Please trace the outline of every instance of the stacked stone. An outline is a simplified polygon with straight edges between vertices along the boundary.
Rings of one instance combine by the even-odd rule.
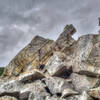
[[[77,41],[72,38],[72,36],[76,31],[76,30],[73,25],[67,25],[64,29],[64,30],[56,41],[54,42],[51,40],[42,38],[42,37],[37,36],[32,40],[30,44],[23,49],[8,65],[5,69],[3,76],[0,79],[0,100],[99,100],[100,98],[100,46],[100,35],[98,34],[93,35],[95,34],[84,35],[80,37]]]

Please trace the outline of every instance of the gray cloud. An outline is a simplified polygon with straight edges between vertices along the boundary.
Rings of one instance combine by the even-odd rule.
[[[74,24],[77,30],[77,34],[74,35],[74,38],[79,38],[77,37],[83,34],[94,33],[98,30],[97,24],[98,26],[98,18],[100,15],[99,11],[100,7],[100,0],[0,0],[0,66],[4,66],[8,64],[11,59],[28,43],[29,43],[34,36],[38,34],[44,37],[49,38],[56,40],[59,35],[62,31],[65,25],[68,24]]]

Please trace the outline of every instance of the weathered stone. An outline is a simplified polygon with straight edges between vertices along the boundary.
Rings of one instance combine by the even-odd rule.
[[[42,86],[44,86],[44,84],[42,84],[39,80],[38,82],[35,80],[38,80],[46,77],[42,74],[42,73],[37,70],[33,69],[35,70],[29,73],[20,74],[20,76],[12,80],[11,79],[6,81],[2,81],[0,84],[0,96],[7,95],[11,96],[18,97],[21,99],[19,100],[28,99],[28,97],[31,91],[33,91],[33,87],[34,89],[36,85],[36,83],[38,88],[39,84]]]
[[[31,41],[32,42],[28,44],[25,48],[20,51],[8,65],[5,69],[4,74],[3,72],[3,76],[16,76],[20,74],[20,73],[25,71],[25,69],[26,71],[28,66],[32,66],[34,68],[38,68],[40,64],[46,64],[46,63],[52,54],[52,49],[51,49],[53,42],[52,40],[41,38],[43,37],[37,36]]]
[[[53,56],[51,57],[46,65],[46,69],[49,73],[51,76],[55,76],[62,77],[65,75],[65,76],[69,76],[72,71],[71,68],[70,63],[67,63],[66,59],[67,59],[65,54],[60,52],[54,52]]]
[[[71,88],[72,90],[73,87],[70,82],[70,80],[67,80],[66,78],[66,80],[62,78],[55,77],[51,77],[49,78],[45,78],[42,80],[46,85],[49,89],[52,94],[62,93],[62,91],[66,88]]]
[[[88,92],[91,97],[92,95],[92,97],[100,99],[100,87],[95,88],[91,89],[88,91]]]
[[[60,51],[58,50],[62,51],[67,48],[71,46],[75,41],[71,36],[76,32],[76,30],[73,25],[66,25],[66,28],[65,26],[64,30],[56,41],[54,47],[55,50]]]
[[[6,96],[2,96],[4,97],[0,97],[0,100],[19,100],[15,98],[16,97]]]
[[[46,77],[39,71],[35,69],[31,71],[26,73],[20,74],[19,78],[18,76],[18,81],[23,82],[21,83],[25,83],[28,82],[26,83],[32,82],[36,80],[38,80]]]
[[[28,100],[29,96],[32,93],[34,95],[36,94],[36,97],[33,99],[32,100],[35,100],[35,98],[38,98],[38,97],[40,98],[39,96],[41,93],[44,93],[45,92],[45,94],[48,94],[49,95],[48,93],[46,93],[45,87],[47,86],[42,83],[40,80],[34,82],[34,83],[29,83],[22,86],[20,90],[20,100]],[[40,93],[40,94],[39,93]],[[38,97],[37,96],[38,96]],[[41,97],[42,97],[42,96]],[[31,100],[31,99],[30,99]],[[37,99],[36,100],[37,100]]]
[[[81,96],[80,96],[78,100],[93,100],[84,90]]]
[[[19,97],[20,89],[21,86],[19,82],[15,80],[10,80],[6,82],[4,82],[1,84],[0,85],[0,96],[7,95],[17,97]]]
[[[45,100],[47,96],[51,96],[50,95],[45,88],[43,84],[39,84],[41,83],[37,81],[32,87],[31,91],[32,89],[32,91],[29,96],[29,99],[27,100]]]
[[[95,85],[98,81],[98,78],[90,77],[84,76],[86,75],[81,75],[74,73],[72,73],[70,77],[72,79],[72,83],[74,86],[75,90],[79,92],[86,91],[95,86]]]
[[[79,93],[69,88],[67,88],[63,90],[62,94],[62,98],[70,96],[79,94]]]
[[[100,65],[99,67],[100,63],[100,59],[99,61],[100,57],[100,51],[99,53],[100,49],[100,45],[99,47],[100,43],[100,35],[96,35],[90,34],[91,35],[86,35],[82,36],[78,39],[74,53],[73,66],[73,71],[76,72],[83,74],[94,76],[100,75]]]

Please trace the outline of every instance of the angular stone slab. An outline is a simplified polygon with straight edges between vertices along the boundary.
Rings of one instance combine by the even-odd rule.
[[[56,41],[54,47],[55,50],[59,50],[62,51],[66,48],[70,47],[75,41],[72,37],[72,36],[76,31],[76,30],[72,24],[70,25],[66,25],[63,32],[61,33],[59,37]]]
[[[53,40],[46,39],[39,36],[35,36],[37,37],[34,37],[32,41],[23,49],[15,56],[5,69],[3,75],[4,76],[18,76],[21,72],[25,72],[25,69],[26,71],[28,66],[32,66],[34,68],[32,69],[37,68],[38,68],[41,62],[41,64],[46,64],[46,63],[52,54],[52,47],[51,49],[53,42]]]
[[[66,88],[71,88],[72,90],[73,86],[70,82],[70,80],[66,80],[62,78],[56,77],[51,77],[49,78],[45,78],[41,80],[46,84],[46,85],[49,89],[52,94],[61,93],[62,93],[62,91]]]
[[[40,79],[45,78],[44,74],[43,74],[39,71],[35,69],[34,70],[28,73],[24,73],[22,74],[18,77],[18,81],[22,82],[23,83],[28,83],[29,81],[29,83]]]
[[[81,93],[83,92],[81,91],[88,91],[89,89],[94,87],[98,81],[98,78],[90,77],[84,75],[80,75],[75,73],[72,73],[70,77],[72,79],[72,83],[74,86],[75,90]]]
[[[76,45],[76,48],[74,48],[75,52],[74,50],[73,59],[73,71],[78,73],[87,75],[92,76],[96,76],[100,75],[100,59],[99,61],[100,57],[100,51],[99,53],[100,49],[100,35],[96,35],[90,34],[88,35],[84,35],[79,38]]]
[[[64,77],[64,74],[66,78],[69,74],[70,76],[71,71],[72,73],[71,67],[69,63],[67,63],[66,59],[66,55],[64,53],[58,52],[54,52],[53,56],[51,57],[46,65],[46,69],[50,75],[51,76]]]

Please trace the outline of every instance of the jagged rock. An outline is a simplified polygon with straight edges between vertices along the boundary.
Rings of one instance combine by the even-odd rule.
[[[76,31],[76,30],[73,25],[66,25],[66,28],[65,26],[64,30],[56,41],[54,47],[55,50],[60,51],[58,50],[62,51],[67,48],[71,46],[75,41],[72,37],[72,36]]]
[[[63,90],[62,94],[62,98],[67,97],[72,95],[76,95],[79,94],[79,93],[69,88],[67,88]]]
[[[72,71],[71,68],[70,63],[67,63],[66,59],[67,59],[65,54],[60,52],[54,52],[53,56],[51,57],[46,65],[46,70],[48,71],[51,76],[55,76],[64,77],[65,74],[65,77],[69,76]]]
[[[10,98],[10,96],[15,98],[15,100],[67,100],[93,100],[92,97],[100,99],[100,80],[98,76],[100,75],[100,34],[96,35],[87,35],[81,36],[76,42],[72,37],[72,36],[76,30],[73,26],[74,25],[67,25],[64,30],[56,41],[57,42],[53,42],[52,40],[41,38],[43,37],[37,36],[33,39],[29,45],[28,45],[15,56],[15,57],[8,65],[5,69],[2,77],[0,80],[0,99],[7,95]],[[44,69],[42,70],[39,69]]]
[[[46,84],[46,85],[52,94],[62,93],[62,91],[66,88],[73,88],[72,84],[70,83],[71,81],[70,80],[66,80],[62,78],[55,77],[51,77],[49,78],[45,78],[41,80]]]
[[[79,73],[93,76],[100,75],[100,69],[99,67],[100,63],[100,59],[99,61],[100,57],[100,51],[99,53],[100,49],[100,35],[95,35],[91,34],[89,35],[85,35],[80,37],[77,42],[76,47],[74,52],[75,52],[74,54],[73,67],[74,72],[78,72]]]
[[[74,86],[75,90],[79,92],[86,91],[95,86],[98,81],[98,78],[90,77],[84,76],[86,75],[81,75],[74,73],[72,73],[70,77],[72,79],[72,83]]]
[[[11,96],[18,97],[22,100],[28,98],[29,93],[34,89],[32,88],[36,88],[32,86],[35,86],[35,84],[39,84],[43,85],[39,80],[37,83],[36,79],[37,80],[44,78],[45,78],[45,76],[37,70],[33,69],[35,70],[29,73],[26,73],[22,74],[18,77],[12,80],[12,79],[2,82],[4,81],[2,81],[0,85],[0,96],[7,95]]]
[[[100,99],[100,87],[95,88],[91,89],[88,91],[88,92],[91,97],[92,95],[92,97]]]
[[[51,95],[47,92],[46,87],[42,86],[44,85],[39,83],[41,82],[39,82],[35,83],[32,87],[32,91],[29,96],[29,99],[27,100],[45,100],[46,97]]]
[[[52,54],[52,47],[51,49],[53,42],[54,41],[47,39],[43,38],[39,36],[37,36],[31,41],[32,42],[28,44],[25,48],[20,51],[8,65],[5,69],[3,75],[4,76],[16,76],[20,74],[22,72],[26,72],[24,71],[28,69],[28,65],[29,67],[32,66],[34,68],[38,68],[40,64],[46,64],[46,63]]]
[[[15,97],[19,97],[20,89],[21,86],[18,81],[14,80],[9,81],[11,80],[4,82],[0,85],[0,96],[7,95],[14,96]]]
[[[20,99],[23,100],[25,99],[25,100],[28,100],[28,98],[30,98],[30,100],[35,100],[36,99],[37,100],[37,98],[42,98],[43,95],[46,96],[48,94],[49,95],[49,93],[46,92],[45,87],[47,86],[41,82],[40,80],[35,81],[34,83],[29,83],[22,86],[20,90]],[[34,96],[34,99],[31,99],[32,95],[36,95]],[[39,97],[40,94],[42,95]],[[28,96],[31,95],[31,97]],[[35,97],[36,96],[36,97]],[[42,99],[41,99],[42,100]]]
[[[19,81],[24,83],[28,82],[26,83],[30,82],[44,78],[45,78],[45,75],[44,75],[39,71],[35,69],[31,71],[26,73],[21,74],[18,78]]]
[[[93,100],[84,90],[81,96],[80,96],[78,100]]]
[[[15,98],[16,97],[6,96],[2,96],[4,97],[0,97],[0,100],[19,100]]]

